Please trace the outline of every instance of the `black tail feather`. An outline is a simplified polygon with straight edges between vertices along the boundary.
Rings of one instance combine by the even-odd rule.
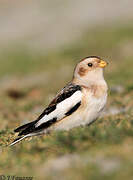
[[[58,118],[55,118],[51,119],[51,120],[44,123],[37,127],[34,125],[36,125],[36,121],[33,121],[35,122],[31,124],[21,131],[18,135],[19,136],[27,135],[28,134],[38,132],[42,130],[42,129],[46,129],[50,127],[53,123],[56,123],[57,119]]]
[[[19,142],[28,137],[34,136],[41,133],[42,130],[45,129],[49,128],[53,123],[56,123],[57,119],[58,118],[55,118],[51,119],[51,120],[44,123],[37,127],[36,126],[36,122],[37,124],[38,120],[36,120],[27,124],[21,126],[14,130],[14,132],[19,132],[18,136],[19,137],[12,142],[10,146],[14,145]]]
[[[35,122],[31,124],[21,131],[19,132],[18,136],[21,136],[29,134],[34,132],[35,130],[36,132],[35,124],[37,123]]]
[[[34,121],[21,126],[14,130],[14,132],[20,132],[29,127],[33,125],[38,121],[36,120]]]

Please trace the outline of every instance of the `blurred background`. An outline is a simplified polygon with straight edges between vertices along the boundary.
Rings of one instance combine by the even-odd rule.
[[[0,156],[0,173],[21,176],[32,176],[37,179],[62,179],[67,180],[75,178],[77,179],[92,179],[96,180],[105,179],[123,179],[127,178],[129,180],[133,178],[133,173],[132,169],[133,163],[132,155],[133,149],[133,127],[132,112],[133,103],[132,99],[133,95],[133,12],[133,2],[130,0],[115,0],[109,1],[103,0],[99,1],[93,0],[86,0],[82,1],[78,0],[56,0],[52,1],[44,0],[31,0],[27,1],[9,0],[0,0],[0,100],[0,107],[1,111],[0,116]],[[109,66],[105,69],[105,78],[109,85],[109,97],[107,107],[103,115],[96,123],[89,127],[79,128],[66,132],[62,132],[54,133],[47,137],[34,138],[30,141],[26,141],[12,148],[6,148],[4,147],[14,139],[13,129],[20,125],[35,119],[42,112],[44,108],[52,99],[58,90],[71,80],[72,75],[75,64],[81,59],[90,55],[96,55],[101,57],[109,62]]]

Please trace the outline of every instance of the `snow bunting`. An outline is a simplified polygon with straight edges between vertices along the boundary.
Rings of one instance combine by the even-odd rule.
[[[103,69],[108,64],[100,58],[96,56],[89,56],[80,61],[75,68],[73,77],[72,81],[68,84],[60,91],[49,105],[35,121],[29,123],[19,127],[13,131],[19,133],[18,138],[10,145],[13,145],[28,137],[45,134],[54,130],[68,130],[75,127],[80,126],[88,125],[95,121],[100,114],[104,108],[107,100],[107,92],[108,88],[103,76]]]

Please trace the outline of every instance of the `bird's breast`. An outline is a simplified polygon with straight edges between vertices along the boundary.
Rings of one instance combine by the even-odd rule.
[[[98,92],[91,91],[88,89],[83,88],[82,91],[82,98],[80,107],[72,114],[71,115],[64,118],[62,120],[55,124],[54,129],[57,130],[68,130],[75,127],[89,124],[95,120],[100,114],[104,107],[106,103],[107,97],[107,92],[104,93],[98,96],[98,93],[96,97],[95,94],[96,93]]]
[[[104,108],[107,101],[107,91],[106,91],[102,89],[101,92],[97,92],[98,89],[94,89],[96,88],[89,90],[88,89],[84,89],[83,93],[82,102],[82,107],[81,107],[83,110],[83,123],[88,124],[90,123],[98,117]]]

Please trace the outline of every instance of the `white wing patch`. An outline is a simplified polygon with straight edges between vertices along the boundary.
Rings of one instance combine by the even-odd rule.
[[[44,116],[44,117],[37,122],[36,127],[37,127],[46,122],[54,118],[57,118],[57,120],[60,120],[65,117],[65,113],[66,113],[79,102],[82,100],[82,92],[80,91],[76,91],[72,96],[66,99],[58,104],[57,103],[56,109],[49,114]]]

